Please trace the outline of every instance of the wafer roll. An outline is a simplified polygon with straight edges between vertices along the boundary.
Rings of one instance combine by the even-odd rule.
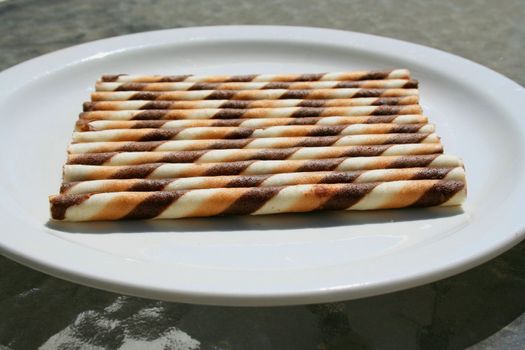
[[[461,160],[454,156],[438,154],[431,155],[362,157],[347,157],[309,160],[262,160],[226,162],[216,163],[155,163],[139,165],[121,166],[64,165],[63,179],[65,183],[79,181],[105,179],[121,179],[140,178],[161,179],[183,177],[228,175],[249,175],[272,174],[289,172],[332,171],[346,171],[388,168],[432,167],[437,168],[457,167],[462,166]]]
[[[175,151],[211,149],[265,148],[317,147],[326,146],[376,145],[389,144],[428,143],[439,143],[440,141],[437,135],[433,133],[429,134],[423,133],[413,133],[409,134],[386,134],[364,135],[336,136],[310,137],[288,137],[264,138],[193,140],[157,141],[129,141],[95,142],[73,143],[68,147],[68,153],[90,153],[113,152]]]
[[[209,139],[231,139],[254,138],[287,137],[312,136],[355,135],[376,134],[401,133],[433,133],[436,127],[432,124],[393,124],[362,124],[327,126],[313,126],[309,125],[291,126],[273,126],[262,129],[231,127],[204,127],[160,129],[156,128],[130,129],[120,129],[96,131],[78,132],[73,133],[73,142],[129,141],[156,140],[186,140]]]
[[[342,72],[320,73],[294,74],[255,74],[233,75],[131,75],[125,74],[109,75],[109,74],[101,76],[101,81],[106,82],[145,82],[149,83],[158,82],[289,82],[312,81],[353,81],[364,80],[387,79],[406,79],[410,78],[410,72],[406,69],[394,69],[396,70],[372,71],[362,71]]]
[[[255,118],[294,118],[315,117],[338,116],[357,116],[380,115],[419,114],[423,112],[419,105],[405,105],[403,106],[368,106],[315,108],[311,107],[262,108],[242,109],[200,109],[178,110],[137,110],[115,111],[99,111],[83,112],[79,114],[80,119],[89,120],[151,120],[162,119],[166,120],[189,119],[232,119]]]
[[[62,185],[59,193],[64,194],[100,193],[105,192],[150,191],[171,191],[180,190],[214,188],[286,186],[290,185],[328,183],[363,183],[407,180],[440,179],[459,181],[465,182],[465,176],[464,169],[460,167],[454,168],[415,168],[393,169],[383,169],[345,172],[331,171],[300,173],[287,173],[263,175],[213,176],[208,176],[188,178],[166,179],[155,180],[147,179],[97,180],[67,183]]]
[[[274,149],[233,149],[167,152],[124,152],[69,154],[67,164],[106,165],[134,165],[152,163],[204,163],[225,162],[245,160],[274,160],[297,159],[317,159],[347,157],[393,155],[414,155],[443,153],[442,144],[436,143],[423,144],[380,145],[362,146],[302,147]]]
[[[418,104],[418,96],[405,96],[403,97],[377,97],[346,99],[318,99],[314,100],[296,99],[272,100],[210,100],[188,101],[152,101],[148,100],[114,101],[84,102],[83,107],[83,111],[112,110],[138,110],[161,109],[198,109],[221,108],[237,109],[260,108],[306,107],[338,107],[388,105],[403,105]]]
[[[297,90],[310,89],[327,89],[350,88],[384,89],[399,88],[417,88],[419,83],[415,80],[399,79],[391,79],[389,80],[374,80],[352,81],[326,81],[304,82],[250,82],[246,83],[242,82],[222,83],[201,83],[197,82],[193,83],[178,82],[154,83],[126,83],[104,82],[96,82],[95,87],[96,91],[180,91],[203,90],[258,90],[281,89]]]
[[[190,101],[197,100],[264,100],[287,99],[341,99],[358,98],[383,97],[419,96],[418,89],[412,88],[375,89],[359,88],[339,88],[337,89],[320,89],[298,90],[279,89],[263,90],[243,90],[239,91],[231,90],[209,90],[187,91],[122,91],[100,92],[93,92],[91,95],[91,101],[111,101],[144,100]]]
[[[322,184],[273,187],[197,189],[191,190],[152,192],[115,192],[109,193],[50,196],[52,218],[57,220],[80,221],[134,219],[167,219],[189,217],[242,214],[258,215],[291,212],[306,212],[316,210],[361,210],[435,206],[442,205],[448,206],[461,204],[465,197],[465,184],[460,181],[434,180],[411,180],[405,181],[380,182],[355,184]]]
[[[118,129],[131,129],[154,128],[166,129],[177,128],[204,127],[231,127],[262,128],[273,126],[288,125],[341,125],[390,123],[397,124],[424,124],[428,122],[427,117],[422,115],[386,115],[382,116],[320,117],[292,118],[267,118],[233,119],[227,119],[167,120],[150,120],[128,121],[96,120],[92,121],[79,119],[76,124],[75,131],[92,131]]]

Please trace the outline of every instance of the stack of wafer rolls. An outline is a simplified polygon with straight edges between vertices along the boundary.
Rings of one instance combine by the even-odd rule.
[[[429,123],[419,104],[418,83],[405,68],[385,71],[368,71],[296,74],[202,75],[104,75],[97,81],[89,102],[85,102],[76,124],[64,169],[60,194],[50,196],[51,217],[57,220],[78,221],[175,218],[238,214],[267,214],[321,210],[357,210],[460,205],[466,197],[465,171],[461,159],[444,153],[435,125]]]

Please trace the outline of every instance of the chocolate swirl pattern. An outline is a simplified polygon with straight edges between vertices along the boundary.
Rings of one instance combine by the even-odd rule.
[[[296,74],[190,75],[104,75],[97,81],[89,102],[85,102],[76,124],[63,173],[63,182],[58,195],[50,196],[51,218],[58,220],[81,221],[135,219],[160,219],[238,214],[254,215],[319,210],[362,210],[461,204],[466,196],[465,174],[462,161],[457,157],[445,154],[434,125],[429,123],[419,104],[418,83],[405,68],[386,71],[368,71]]]

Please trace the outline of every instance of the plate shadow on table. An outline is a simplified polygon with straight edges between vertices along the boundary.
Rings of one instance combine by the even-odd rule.
[[[0,344],[9,344],[14,349],[36,349],[57,334],[69,336],[53,340],[95,347],[118,348],[124,339],[165,339],[171,334],[200,342],[200,349],[303,349],[307,350],[332,349],[463,349],[486,339],[525,312],[525,241],[503,254],[480,266],[450,278],[430,284],[393,293],[356,300],[333,303],[284,307],[255,308],[207,306],[165,302],[121,295],[89,288],[48,276],[0,257],[0,319],[9,321],[0,324]],[[501,339],[496,344],[505,344],[509,347],[474,347],[474,349],[501,348],[520,348],[519,343],[514,346]],[[511,330],[498,337],[513,335]]]
[[[278,230],[293,230],[305,228],[324,228],[340,226],[357,226],[369,224],[383,224],[449,217],[464,214],[462,207],[435,207],[433,208],[418,208],[391,210],[353,211],[331,211],[300,213],[292,213],[256,216],[231,216],[166,220],[139,220],[92,222],[72,222],[48,221],[45,226],[54,230],[71,233],[94,233],[105,234],[118,233],[181,232],[227,231]]]

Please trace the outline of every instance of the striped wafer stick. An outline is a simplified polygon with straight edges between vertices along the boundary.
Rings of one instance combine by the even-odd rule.
[[[392,106],[388,105],[386,106],[367,106],[314,108],[310,107],[261,108],[243,109],[222,109],[218,108],[212,109],[158,110],[131,110],[109,111],[98,111],[84,112],[80,113],[79,118],[86,120],[150,120],[163,119],[167,120],[180,119],[232,119],[255,118],[292,118],[315,117],[338,116],[392,115],[407,114],[419,114],[423,112],[419,105],[412,105]]]
[[[297,126],[273,126],[261,129],[232,127],[205,127],[161,129],[157,128],[129,129],[118,129],[97,131],[73,132],[73,142],[127,141],[179,140],[214,139],[268,138],[275,137],[324,136],[400,133],[433,133],[436,127],[432,124],[361,124],[326,126],[301,125]]]
[[[287,89],[291,90],[316,89],[360,88],[376,89],[377,88],[385,89],[398,88],[417,88],[419,83],[415,80],[399,79],[391,79],[389,80],[373,80],[351,81],[325,81],[303,82],[256,82],[208,83],[201,83],[197,82],[193,83],[178,82],[154,83],[126,83],[104,82],[96,82],[95,87],[96,91],[180,91],[203,90],[248,90],[271,89]]]
[[[168,128],[213,127],[232,127],[263,128],[272,126],[287,125],[341,125],[364,124],[379,124],[383,123],[406,124],[423,124],[428,122],[427,117],[422,115],[385,115],[381,116],[321,117],[291,118],[261,118],[239,119],[216,119],[176,120],[138,120],[128,121],[96,120],[92,121],[79,119],[76,124],[76,131],[91,131],[115,129]]]
[[[441,180],[411,180],[401,181],[349,184],[316,184],[275,187],[262,187],[224,188],[153,192],[115,192],[109,193],[50,196],[52,218],[59,220],[79,221],[94,220],[145,219],[160,219],[238,214],[256,215],[289,212],[306,212],[314,210],[360,210],[434,206],[441,205],[460,205],[466,196],[465,182]]]
[[[432,167],[441,168],[462,166],[461,160],[454,156],[438,154],[431,155],[389,156],[367,157],[349,157],[307,160],[262,160],[226,162],[216,163],[153,163],[140,165],[116,166],[70,165],[64,165],[63,182],[69,182],[104,179],[120,179],[141,178],[160,179],[184,177],[228,175],[251,175],[270,174],[291,172],[330,171],[347,171],[389,168]]]
[[[410,78],[410,72],[406,69],[393,69],[395,70],[371,71],[360,71],[342,72],[320,73],[296,74],[256,74],[234,75],[130,75],[126,74],[108,75],[103,75],[100,81],[107,82],[146,82],[150,83],[155,82],[253,82],[286,82],[309,81],[343,81],[348,80],[352,81],[361,80],[390,79],[406,79]]]
[[[442,144],[436,143],[427,144],[409,144],[387,145],[357,146],[306,147],[285,148],[277,149],[233,149],[166,152],[124,152],[69,154],[67,164],[108,165],[133,165],[151,163],[196,163],[225,162],[245,160],[282,160],[315,159],[364,156],[397,155],[418,155],[443,153]]]
[[[104,192],[151,191],[169,191],[193,189],[243,187],[262,187],[325,183],[359,183],[431,179],[444,179],[465,182],[465,173],[462,167],[451,168],[422,168],[384,169],[344,172],[330,171],[299,173],[287,173],[263,175],[210,176],[170,179],[139,179],[95,180],[62,184],[60,194],[100,193]]]
[[[309,137],[288,137],[266,138],[226,139],[196,140],[154,141],[112,141],[94,142],[72,143],[68,149],[68,153],[98,153],[103,152],[172,151],[183,151],[209,149],[265,148],[317,147],[326,146],[376,145],[389,144],[428,143],[439,143],[440,141],[437,135],[433,133],[429,134],[423,133],[411,133],[407,134],[379,134],[365,135],[335,136]]]
[[[239,91],[231,90],[209,90],[187,91],[122,91],[100,92],[93,92],[91,95],[91,101],[115,101],[138,100],[176,100],[181,101],[190,100],[263,100],[286,99],[341,99],[358,98],[383,97],[418,96],[418,89],[401,88],[383,89],[351,88],[339,88],[337,89],[320,89],[298,90],[279,89],[265,90],[243,90]]]
[[[85,102],[83,105],[83,111],[110,110],[137,110],[160,109],[198,109],[221,108],[237,109],[260,108],[304,107],[338,107],[386,105],[404,105],[417,104],[419,101],[418,96],[405,96],[403,97],[376,97],[345,99],[308,99],[260,100],[210,100],[188,101],[153,101],[147,100],[113,101]]]

